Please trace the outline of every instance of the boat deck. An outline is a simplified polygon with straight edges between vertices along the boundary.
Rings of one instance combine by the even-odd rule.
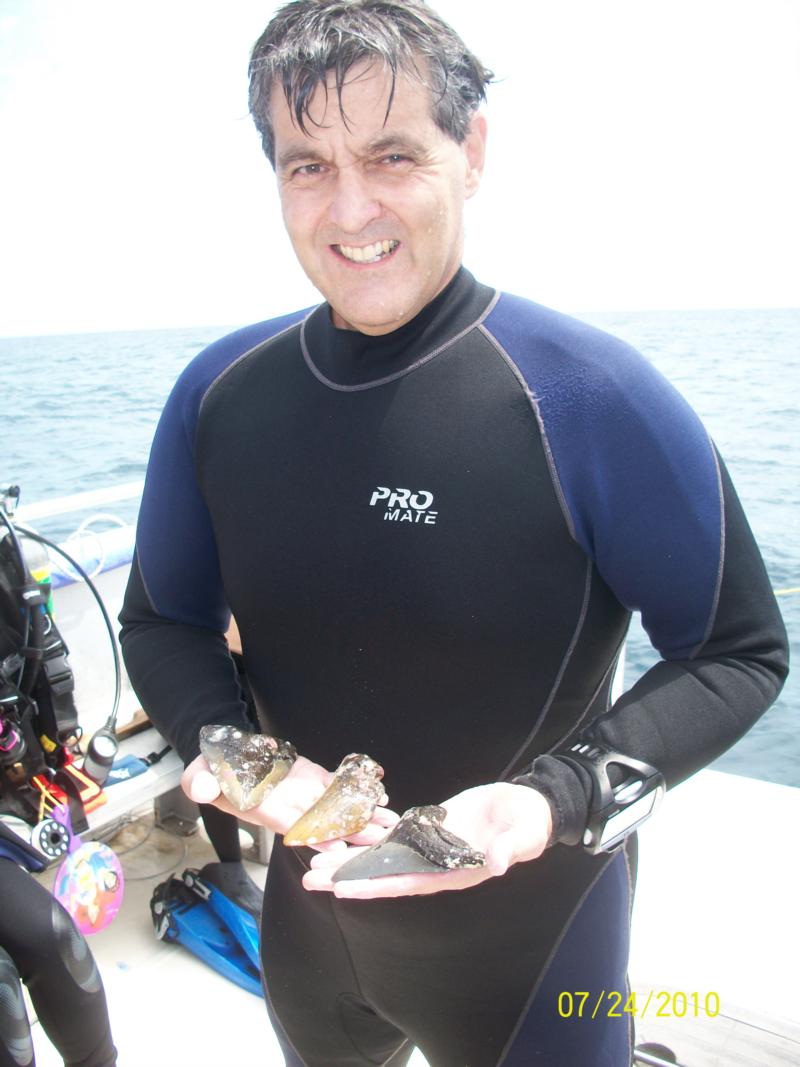
[[[262,999],[240,989],[179,946],[156,940],[148,904],[154,887],[174,873],[180,875],[186,867],[199,868],[216,857],[210,845],[200,832],[186,838],[155,827],[152,812],[145,809],[108,841],[120,857],[125,879],[125,893],[120,911],[110,926],[88,938],[104,981],[114,1039],[119,1052],[119,1067],[216,1067],[226,1063],[250,1062],[257,1047],[261,1049],[254,1061],[265,1067],[278,1067],[284,1063],[268,1021]],[[37,1022],[33,1028],[37,1067],[63,1067],[63,1062]],[[265,867],[248,862],[253,878],[263,885]],[[36,877],[49,886],[53,883],[54,868]]]

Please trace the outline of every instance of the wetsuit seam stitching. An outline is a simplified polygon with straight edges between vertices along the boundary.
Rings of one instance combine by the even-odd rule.
[[[345,953],[349,962],[358,993],[364,1002],[369,1005],[372,1010],[378,1012],[376,1008],[364,991],[347,938],[341,926],[338,915],[336,913],[334,902],[329,900],[331,915],[335,924],[343,945]],[[358,1048],[343,1024],[342,1028],[348,1040],[358,1054],[366,1059],[365,1055],[362,1050]],[[337,1005],[341,998],[342,994],[338,994]]]
[[[202,394],[197,409],[197,413],[192,434],[189,442],[192,460],[192,469],[196,485],[210,516],[210,510],[202,486],[202,481],[197,452],[197,441],[204,408],[213,389],[219,385],[225,377],[244,361],[259,352],[267,349],[275,342],[299,327],[302,328],[308,315],[302,320],[291,324],[277,333],[255,345],[238,356],[223,368],[206,387]],[[308,312],[309,316],[314,309]]]
[[[589,603],[591,598],[592,580],[594,566],[592,560],[587,557],[587,568],[580,614],[568,646],[565,652],[549,694],[536,721],[524,742],[520,745],[512,758],[502,772],[501,779],[505,779],[525,751],[529,748],[554,702],[555,698],[578,643],[588,614]]]
[[[331,918],[336,926],[345,954],[349,963],[355,984],[359,995],[373,1010],[377,1010],[365,994],[345,935],[341,927],[335,908],[333,900],[327,901]],[[349,1033],[339,1010],[340,1002],[344,994],[339,993],[336,998],[337,1008],[341,1024],[341,1030],[352,1048],[361,1059],[370,1060],[355,1043]],[[299,852],[293,851],[293,857],[301,868],[305,871],[309,870]],[[288,1036],[284,1027],[281,1023],[283,1030],[293,1049],[297,1052],[294,1043]],[[271,998],[269,998],[276,1018],[281,1021]],[[266,975],[263,984],[266,993],[267,988]],[[298,1056],[305,1064],[306,1062],[298,1052]],[[382,1066],[373,1061],[375,1067]]]
[[[618,657],[621,649],[625,642],[627,633],[618,644],[614,655],[611,660],[598,685],[592,693],[582,713],[573,726],[564,733],[554,744],[552,748],[560,746],[564,741],[578,730],[584,722],[599,693],[605,684],[611,672],[615,670],[618,662]],[[605,709],[606,713],[610,708],[610,700]]]
[[[380,1062],[365,1053],[356,1043],[348,1031],[347,1025],[341,1009],[343,999],[348,995],[345,993],[339,993],[336,998],[337,1012],[339,1017],[341,1032],[349,1043],[353,1050],[362,1060],[367,1062],[373,1067],[382,1067],[386,1063],[386,1059]],[[383,1018],[372,1005],[368,1005],[378,1014],[380,1018]],[[390,1054],[390,1059],[395,1055],[398,1050]],[[369,1004],[368,1000],[362,995],[365,1003]]]
[[[578,912],[583,905],[601,877],[607,870],[613,857],[609,855],[609,860],[603,865],[589,884],[573,909],[567,921],[562,927],[558,937],[540,970],[529,997],[519,1016],[516,1024],[496,1063],[496,1067],[502,1067],[503,1061],[513,1049],[514,1042],[534,1001],[549,968]]]
[[[268,338],[259,342],[236,357],[221,370],[204,389],[197,408],[197,417],[193,439],[193,454],[195,451],[196,435],[204,407],[212,390],[218,386],[226,376],[244,361],[258,352],[268,349],[273,343],[299,327],[302,328],[308,315],[299,322],[295,322]]]
[[[481,323],[478,327],[509,368],[522,390],[534,414],[540,433],[544,453],[552,484],[570,535],[574,541],[580,545],[574,521],[563,488],[537,397],[532,390],[519,366],[485,324]]]
[[[631,930],[633,918],[633,910],[634,896],[633,881],[627,847],[621,849],[624,860],[628,893],[627,897],[628,901],[628,930]],[[633,1015],[628,1014],[628,1031],[629,1053],[632,1063],[635,1041],[635,1035]],[[626,966],[626,991],[630,998],[630,981],[628,976]]]
[[[335,391],[344,393],[361,392],[388,384],[401,378],[426,365],[436,357],[462,340],[474,330],[479,329],[485,319],[495,307],[501,295],[499,291],[495,290],[492,298],[478,318],[473,321],[453,337],[442,343],[407,367],[384,377],[367,382],[348,385],[337,383],[330,379],[316,366],[310,352],[306,337],[307,318],[301,325],[300,338],[301,349],[305,363],[312,374],[323,385]]]
[[[720,536],[719,541],[719,560],[713,600],[709,614],[709,618],[705,632],[701,641],[689,654],[689,660],[695,659],[702,651],[709,640],[715,624],[720,599],[726,549],[725,500],[718,455],[709,438],[715,469],[719,499]]]
[[[135,550],[133,564],[137,567],[144,591],[149,604],[153,612],[160,614],[159,610],[151,593],[149,587],[148,582],[144,574],[139,557],[138,551]]]

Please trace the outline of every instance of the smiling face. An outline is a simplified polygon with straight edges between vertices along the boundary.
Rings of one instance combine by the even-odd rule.
[[[464,202],[478,187],[484,159],[485,121],[479,114],[473,117],[470,133],[460,145],[434,125],[428,90],[418,81],[399,72],[387,119],[392,80],[382,67],[363,63],[349,71],[339,102],[335,86],[329,78],[327,94],[320,85],[311,100],[306,135],[297,125],[280,88],[273,89],[271,112],[275,137],[276,169],[285,224],[296,254],[306,274],[332,306],[334,325],[376,335],[391,332],[416,316],[453,278],[462,259]]]

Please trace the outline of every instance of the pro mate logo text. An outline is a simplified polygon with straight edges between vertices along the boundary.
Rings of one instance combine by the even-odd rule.
[[[384,508],[384,521],[431,524],[436,524],[438,512],[430,510],[434,500],[433,494],[424,490],[414,491],[402,488],[392,488],[378,486],[371,495],[370,506]]]

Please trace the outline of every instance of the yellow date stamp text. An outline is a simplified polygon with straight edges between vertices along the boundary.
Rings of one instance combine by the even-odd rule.
[[[559,994],[557,1006],[559,1016],[566,1019],[638,1017],[642,1019],[648,1016],[658,1018],[713,1018],[720,1014],[720,998],[718,993],[712,991],[705,993],[693,991],[661,991],[651,990],[646,993],[603,990],[599,993],[584,991],[564,991]]]

